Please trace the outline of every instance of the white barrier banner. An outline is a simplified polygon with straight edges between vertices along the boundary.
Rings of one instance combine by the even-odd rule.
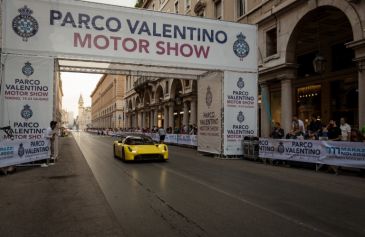
[[[20,142],[16,140],[4,140],[0,142],[0,167],[4,167],[14,165],[31,162],[35,161],[49,158],[49,147],[47,141],[43,139],[38,140],[33,141],[29,140]]]
[[[321,161],[326,164],[333,165],[353,167],[361,168],[365,168],[365,143],[361,142],[343,142],[325,141],[321,142],[323,148],[326,152],[326,157]]]
[[[276,139],[270,139],[260,138],[259,145],[259,156],[262,158],[299,161],[304,162],[351,167],[358,168],[365,168],[365,144],[361,142],[338,142],[332,141],[310,140],[298,140]]]
[[[189,135],[183,134],[179,134],[177,138],[178,144],[187,145],[196,146],[197,144],[197,139],[196,135]]]

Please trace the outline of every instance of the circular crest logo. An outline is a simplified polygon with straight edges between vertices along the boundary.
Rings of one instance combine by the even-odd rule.
[[[285,149],[283,143],[284,142],[279,142],[278,151],[280,153],[284,153]]]
[[[32,18],[33,11],[25,5],[23,8],[18,9],[19,15],[14,18],[12,22],[12,27],[15,33],[21,37],[22,37],[23,41],[28,41],[28,37],[29,38],[33,36],[38,32],[39,26],[37,21],[33,16]]]
[[[32,117],[33,113],[33,111],[31,110],[29,105],[24,105],[24,107],[21,111],[21,117],[27,120],[28,119]]]
[[[22,157],[24,155],[25,151],[22,143],[21,143],[18,148],[18,153],[19,157]]]
[[[237,121],[241,123],[245,120],[245,118],[242,111],[241,110],[237,116]]]
[[[27,62],[26,62],[24,66],[22,68],[22,72],[25,76],[29,77],[30,76],[34,73],[34,69],[31,65],[31,63]]]
[[[233,52],[234,52],[236,56],[240,58],[240,61],[243,61],[243,57],[244,59],[249,53],[250,49],[248,44],[245,40],[246,38],[241,32],[238,36],[237,34],[237,40],[234,42],[233,47]]]
[[[237,86],[240,90],[241,89],[245,86],[245,84],[242,77],[241,76],[237,82]]]
[[[212,93],[209,86],[207,87],[206,98],[206,104],[209,108],[211,106],[213,97]]]

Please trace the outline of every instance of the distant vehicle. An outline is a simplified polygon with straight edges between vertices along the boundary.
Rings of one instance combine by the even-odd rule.
[[[121,136],[118,140],[114,141],[113,145],[113,149],[114,157],[122,160],[123,161],[151,160],[155,160],[168,161],[168,148],[166,144],[159,144],[155,142],[148,136],[140,134],[132,135]]]

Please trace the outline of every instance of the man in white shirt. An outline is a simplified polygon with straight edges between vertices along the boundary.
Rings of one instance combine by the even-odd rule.
[[[299,118],[295,115],[294,114],[292,121],[293,121],[292,126],[293,127],[294,127],[294,123],[297,122],[299,126],[299,130],[302,131],[303,135],[305,134],[305,130],[304,123],[302,120],[298,119]]]
[[[341,137],[341,141],[350,141],[351,131],[351,126],[348,124],[346,122],[344,118],[341,118],[340,121]]]
[[[163,143],[165,139],[166,133],[165,129],[162,127],[161,126],[158,130],[158,132],[160,139],[160,143]]]
[[[53,160],[54,158],[54,142],[56,134],[56,128],[57,122],[55,121],[51,121],[50,123],[50,127],[47,128],[45,132],[44,137],[47,141],[48,143],[50,159]],[[47,162],[48,164],[48,160],[47,158]]]

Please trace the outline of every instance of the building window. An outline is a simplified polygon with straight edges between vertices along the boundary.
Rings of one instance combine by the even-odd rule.
[[[268,57],[277,54],[277,30],[278,29],[274,28],[266,32],[266,57]]]
[[[185,0],[185,9],[186,11],[190,9],[191,7],[191,0]]]
[[[153,2],[152,6],[152,10],[155,10],[155,4]]]
[[[214,5],[215,15],[216,19],[222,19],[222,4],[221,0],[215,0]]]
[[[245,13],[245,0],[237,0],[237,11],[238,17],[240,17],[244,15]]]
[[[179,1],[176,1],[174,5],[174,11],[177,15],[179,12]]]
[[[189,87],[190,81],[189,80],[185,80],[185,87]]]

